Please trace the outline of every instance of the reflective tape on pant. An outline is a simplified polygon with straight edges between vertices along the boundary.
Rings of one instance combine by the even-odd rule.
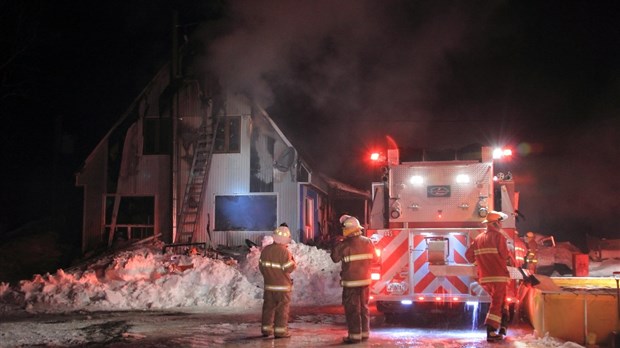
[[[349,338],[355,340],[361,340],[362,338],[362,334],[360,333],[350,333],[349,331],[348,336]]]
[[[274,291],[285,292],[289,292],[292,290],[292,286],[282,285],[265,285],[265,290]]]
[[[349,281],[341,280],[341,286],[346,287],[356,287],[367,286],[371,284],[371,279],[368,279],[364,280],[359,280]]]
[[[498,282],[500,283],[507,282],[511,279],[509,277],[503,276],[490,276],[488,277],[481,277],[479,281],[480,284],[487,283]]]
[[[487,321],[491,321],[498,324],[496,325],[499,326],[501,322],[501,316],[496,315],[489,313],[486,318]]]

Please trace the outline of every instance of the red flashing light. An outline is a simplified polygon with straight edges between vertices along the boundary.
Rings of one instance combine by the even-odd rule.
[[[375,152],[370,155],[370,159],[373,161],[379,161],[380,157],[380,154],[376,152]]]
[[[495,148],[492,153],[492,157],[497,160],[506,159],[510,157],[512,157],[513,153],[512,149],[508,148]]]

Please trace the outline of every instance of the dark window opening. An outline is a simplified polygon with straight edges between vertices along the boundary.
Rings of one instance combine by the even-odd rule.
[[[148,155],[171,154],[172,142],[171,135],[172,137],[171,126],[171,119],[166,117],[144,117],[143,136],[144,141],[143,146],[143,154]]]
[[[133,240],[146,238],[154,235],[154,197],[150,196],[123,196],[116,199],[120,199],[116,219],[114,226],[114,240]],[[115,196],[111,195],[106,197],[105,235],[107,239],[112,228],[115,201]]]
[[[220,118],[216,132],[215,144],[214,149],[214,153],[236,153],[240,152],[240,131],[241,127],[240,124],[241,120],[240,117],[224,117]]]
[[[309,182],[310,176],[308,169],[302,164],[299,164],[298,167],[297,178],[297,182]]]

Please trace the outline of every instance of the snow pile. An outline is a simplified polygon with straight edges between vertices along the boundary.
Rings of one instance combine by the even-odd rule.
[[[159,309],[179,307],[199,307],[203,306],[251,308],[262,305],[263,279],[258,269],[259,248],[254,247],[241,264],[233,260],[226,261],[196,255],[192,256],[161,254],[157,245],[119,253],[90,264],[82,270],[66,271],[59,269],[55,274],[35,275],[31,281],[23,280],[14,289],[5,283],[0,283],[0,304],[17,306],[36,312],[62,312],[76,310],[104,310]],[[340,299],[339,272],[340,264],[334,264],[326,251],[302,244],[291,244],[289,247],[299,265],[292,275],[294,280],[293,305],[339,304]]]
[[[340,263],[334,264],[329,255],[325,250],[317,249],[316,247],[303,244],[295,244],[294,242],[288,246],[297,264],[296,270],[292,272],[291,277],[293,280],[293,304],[300,305],[310,305],[339,304],[341,300],[341,296],[342,290],[339,283],[340,279]],[[262,276],[258,271],[258,264],[260,257],[260,248],[253,247],[247,257],[247,261],[243,263],[241,270],[248,278],[253,283],[263,285],[263,280]],[[264,240],[262,245],[266,245]]]
[[[589,276],[594,277],[609,277],[613,276],[613,272],[620,271],[620,258],[616,259],[608,259],[598,262],[590,260],[589,263]]]
[[[528,347],[534,348],[539,347],[544,348],[548,347],[569,348],[583,348],[583,346],[574,342],[569,341],[565,342],[554,337],[550,337],[548,332],[542,337],[538,338],[535,331],[533,334],[530,334],[519,337],[515,337],[513,341],[523,344],[523,346]]]

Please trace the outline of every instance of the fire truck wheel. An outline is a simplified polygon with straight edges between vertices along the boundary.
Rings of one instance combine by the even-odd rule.
[[[384,313],[385,321],[386,324],[392,324],[397,322],[397,314],[393,313]]]
[[[392,301],[377,301],[376,303],[376,307],[378,311],[383,313],[386,314],[393,314],[404,313],[408,312],[411,308],[405,307],[398,302]]]

